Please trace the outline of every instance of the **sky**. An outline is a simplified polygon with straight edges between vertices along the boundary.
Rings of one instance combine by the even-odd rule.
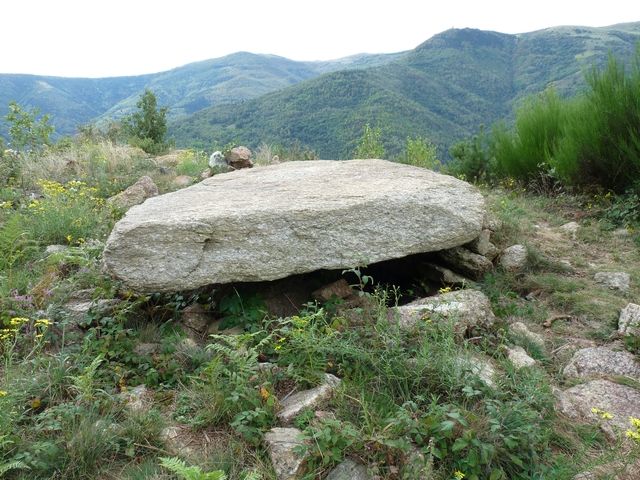
[[[0,0],[0,73],[24,73],[73,77],[97,77],[133,75],[163,71],[196,61],[219,57],[239,51],[274,54],[297,60],[327,60],[360,53],[386,53],[412,49],[435,34],[450,28],[476,28],[507,33],[522,33],[560,25],[604,26],[626,22],[640,21],[640,2],[636,0],[576,1],[549,0],[509,1],[487,0],[389,0],[385,1],[371,0],[217,0]]]

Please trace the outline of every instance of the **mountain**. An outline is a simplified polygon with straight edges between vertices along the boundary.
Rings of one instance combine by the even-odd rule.
[[[132,112],[140,96],[147,87],[156,93],[160,105],[169,107],[169,119],[180,118],[206,107],[253,98],[329,72],[345,68],[364,68],[383,64],[399,58],[402,54],[361,54],[330,61],[314,62],[295,61],[273,55],[261,55],[244,52],[239,52],[223,57],[189,64],[164,72],[140,76],[93,79],[71,78],[14,74],[0,74],[0,136],[3,132],[2,120],[6,114],[9,102],[14,101],[25,107],[38,107],[41,112],[50,114],[57,133],[72,134],[79,125],[95,122],[102,124]]]
[[[332,72],[240,104],[209,107],[172,124],[170,130],[179,145],[197,145],[204,148],[236,141],[252,146],[262,142],[288,144],[296,141],[311,147],[323,158],[347,158],[353,151],[365,123],[381,127],[388,153],[398,153],[408,136],[421,135],[431,138],[444,154],[453,142],[474,133],[481,124],[488,124],[512,114],[514,105],[527,96],[553,86],[562,94],[574,94],[584,86],[584,70],[605,61],[609,52],[625,60],[631,57],[640,38],[640,22],[600,28],[578,27],[560,27],[515,35],[469,29],[452,29],[437,35],[410,51],[388,63],[364,69]]]

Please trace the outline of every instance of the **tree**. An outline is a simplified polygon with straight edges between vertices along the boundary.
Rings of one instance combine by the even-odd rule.
[[[156,96],[151,90],[147,89],[136,104],[138,111],[125,118],[123,122],[124,129],[129,136],[132,144],[140,147],[148,153],[159,153],[163,151],[167,148],[165,137],[167,131],[166,118],[167,107],[158,108]]]
[[[50,138],[55,128],[49,123],[50,117],[46,114],[38,118],[40,111],[36,108],[27,111],[15,102],[9,102],[9,111],[5,117],[9,125],[10,144],[13,149],[19,151],[38,151],[51,144]]]
[[[385,149],[381,139],[381,132],[380,128],[371,128],[369,124],[365,124],[363,131],[363,134],[354,153],[354,158],[363,159],[370,159],[374,158],[382,159],[385,155]]]
[[[407,137],[406,148],[404,158],[404,163],[433,170],[440,168],[441,164],[437,157],[437,150],[435,145],[424,137],[417,137],[413,138]]]

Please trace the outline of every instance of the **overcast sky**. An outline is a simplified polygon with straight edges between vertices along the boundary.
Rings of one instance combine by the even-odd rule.
[[[413,48],[435,34],[447,29],[469,27],[511,33],[521,33],[559,25],[604,26],[624,22],[640,21],[640,0],[574,1],[550,0],[508,1],[486,0],[446,0],[442,1],[410,0],[224,0],[220,1],[208,0],[0,0],[0,73],[23,73],[91,77],[133,75],[162,71],[192,62],[221,56],[238,51],[275,54],[297,60],[324,60],[365,52],[371,53],[394,52]]]

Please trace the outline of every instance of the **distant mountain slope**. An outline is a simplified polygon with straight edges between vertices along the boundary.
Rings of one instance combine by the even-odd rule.
[[[574,93],[584,85],[583,71],[592,64],[604,62],[609,51],[626,60],[631,56],[640,37],[640,22],[602,28],[562,27],[517,35],[510,35],[471,29],[449,30],[433,37],[415,49],[387,64],[362,70],[334,72],[240,104],[211,107],[174,123],[170,130],[180,145],[198,145],[208,149],[213,143],[222,144],[235,140],[252,146],[262,142],[287,143],[298,141],[313,148],[324,158],[344,158],[350,156],[361,133],[363,124],[368,122],[381,128],[390,153],[398,152],[408,135],[423,135],[435,140],[443,153],[452,142],[474,132],[480,124],[489,124],[510,114],[516,101],[554,84],[561,93]]]
[[[386,63],[394,60],[403,54],[362,54],[330,61],[314,62],[300,62],[273,55],[261,55],[239,52],[223,57],[189,64],[164,72],[141,76],[94,79],[51,77],[28,75],[0,74],[0,136],[3,132],[2,121],[10,101],[16,101],[26,107],[38,107],[42,112],[51,114],[57,132],[64,134],[74,133],[77,126],[96,121],[102,123],[132,112],[138,99],[145,88],[150,88],[156,93],[160,104],[169,107],[169,118],[178,118],[210,106],[254,98],[330,71],[346,68],[363,68]]]

